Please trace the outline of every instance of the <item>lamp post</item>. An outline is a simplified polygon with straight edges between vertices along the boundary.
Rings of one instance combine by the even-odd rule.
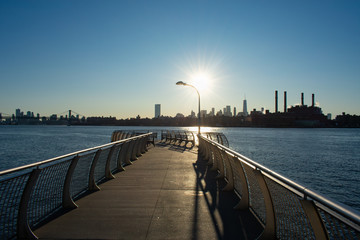
[[[175,84],[178,85],[187,86],[191,87],[195,89],[198,95],[198,133],[200,136],[200,96],[199,92],[193,85],[182,82],[183,81],[179,81]]]

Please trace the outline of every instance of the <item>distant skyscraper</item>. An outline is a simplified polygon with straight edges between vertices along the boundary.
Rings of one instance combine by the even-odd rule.
[[[161,104],[155,104],[155,118],[159,118],[161,115]]]
[[[226,107],[226,116],[230,116],[231,118],[232,114],[231,111],[231,107],[232,106],[228,105]]]
[[[247,101],[245,98],[243,101],[243,112],[244,116],[247,116],[248,115],[247,108]]]
[[[20,117],[21,115],[21,110],[20,109],[16,109],[15,117],[16,115],[16,117]]]
[[[236,114],[236,107],[234,107],[234,113],[233,115],[235,118]]]

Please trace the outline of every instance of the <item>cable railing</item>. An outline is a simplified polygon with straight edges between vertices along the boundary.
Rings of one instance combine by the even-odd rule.
[[[257,219],[264,229],[260,238],[263,239],[360,239],[360,214],[355,210],[349,207],[333,201],[267,168],[244,156],[222,145],[217,142],[203,136],[199,136],[199,153],[212,165],[211,169],[219,172],[218,177],[226,180],[227,184],[223,190],[233,191],[239,196],[240,202],[233,208],[241,210],[250,210]]]
[[[147,151],[147,142],[148,138],[153,133],[147,133],[142,135],[134,136],[128,133],[124,139],[99,146],[75,152],[32,164],[0,172],[0,239],[37,239],[32,230],[40,226],[48,219],[54,215],[77,207],[74,201],[89,192],[99,190],[100,183],[114,178],[113,173],[125,170],[123,167],[130,164]]]

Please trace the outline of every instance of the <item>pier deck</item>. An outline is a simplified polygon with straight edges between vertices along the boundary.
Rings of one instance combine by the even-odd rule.
[[[239,201],[234,193],[219,191],[224,183],[220,180],[214,179],[217,173],[208,169],[207,163],[198,156],[197,147],[190,149],[167,145],[158,144],[130,165],[125,167],[126,171],[115,174],[116,178],[100,185],[101,190],[90,194],[76,201],[78,208],[70,211],[44,225],[34,232],[41,239],[236,239],[253,239],[259,236],[262,229],[250,213],[233,210],[233,206]]]

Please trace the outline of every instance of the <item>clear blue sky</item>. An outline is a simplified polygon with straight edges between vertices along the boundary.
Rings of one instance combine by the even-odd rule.
[[[360,115],[360,1],[309,1],[100,1],[4,1],[0,1],[0,112],[13,114],[16,108],[46,115],[63,112],[70,109],[86,116],[114,116],[118,118],[154,116],[154,104],[160,103],[163,115],[174,116],[179,112],[189,115],[192,110],[197,111],[197,96],[193,89],[174,85],[179,79],[186,82],[193,73],[199,70],[209,72],[212,84],[211,91],[201,92],[202,109],[210,110],[213,106],[217,112],[228,104],[242,112],[242,101],[246,95],[249,110],[262,107],[274,112],[274,91],[279,90],[279,109],[283,109],[283,91],[287,91],[289,105],[299,104],[301,91],[305,93],[305,104],[311,105],[311,94],[315,93],[316,99],[325,114],[330,113],[334,116],[343,112]]]

